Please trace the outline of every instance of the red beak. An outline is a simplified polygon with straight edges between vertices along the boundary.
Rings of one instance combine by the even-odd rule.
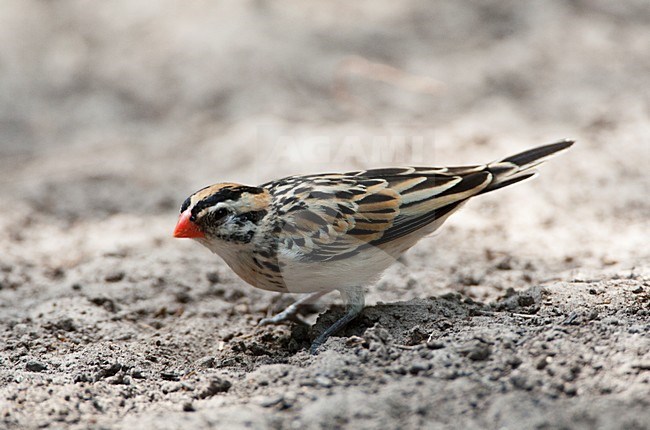
[[[199,226],[190,220],[191,210],[188,209],[180,215],[179,219],[176,226],[174,230],[173,236],[177,238],[202,238],[206,235],[200,230]]]

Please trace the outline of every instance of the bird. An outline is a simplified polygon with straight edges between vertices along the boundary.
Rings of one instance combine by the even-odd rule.
[[[520,182],[536,175],[535,167],[551,156],[572,146],[575,141],[566,139],[515,154],[491,163],[456,167],[393,167],[337,173],[327,173],[291,176],[254,186],[225,182],[207,186],[190,195],[182,204],[173,237],[194,239],[220,257],[244,281],[256,288],[283,293],[303,293],[303,297],[275,316],[261,320],[260,325],[277,324],[293,319],[301,305],[312,302],[331,291],[339,290],[345,306],[345,314],[315,338],[309,350],[314,355],[327,339],[356,318],[365,306],[365,289],[379,279],[382,273],[410,248],[440,227],[450,215],[457,211],[470,199]]]

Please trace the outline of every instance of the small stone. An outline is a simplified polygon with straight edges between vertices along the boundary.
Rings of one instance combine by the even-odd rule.
[[[563,389],[563,392],[569,396],[575,396],[577,393],[577,388],[573,385],[565,385]]]
[[[56,322],[55,327],[58,329],[69,332],[76,331],[77,327],[73,320],[70,318],[64,318]]]
[[[406,375],[407,371],[405,367],[401,366],[397,366],[391,370],[393,371],[393,372],[400,375]]]
[[[83,373],[76,375],[73,380],[74,383],[93,382],[93,378],[88,374],[86,373]]]
[[[181,292],[176,293],[175,297],[177,302],[184,304],[186,304],[192,301],[192,298],[190,294],[184,291],[179,291]]]
[[[106,282],[110,282],[110,283],[122,281],[121,280],[125,277],[125,273],[122,271],[113,271],[106,274],[105,279]]]
[[[526,307],[531,306],[535,304],[535,298],[529,295],[520,295],[517,300],[519,306]]]
[[[293,406],[296,402],[298,395],[294,392],[290,391],[285,393],[284,392],[282,403],[282,409],[287,409]]]
[[[331,379],[324,376],[319,376],[315,378],[315,380],[316,384],[325,388],[329,388],[333,385]]]
[[[102,369],[98,372],[96,373],[95,377],[95,381],[99,381],[99,380],[114,376],[119,373],[122,369],[122,365],[118,363],[115,363]]]
[[[223,379],[219,377],[215,377],[210,380],[208,386],[197,396],[202,399],[214,396],[219,393],[223,393],[228,391],[231,387],[231,382],[227,380]]]
[[[220,277],[219,273],[215,271],[210,271],[212,272],[208,272],[206,275],[207,280],[212,284],[216,284],[220,282]]]
[[[131,377],[137,379],[144,379],[146,378],[142,370],[138,369],[132,369],[131,372]]]
[[[262,407],[266,408],[271,407],[280,403],[284,400],[282,396],[273,396],[271,397],[267,397],[261,398],[258,402],[258,404]]]
[[[522,389],[526,390],[529,389],[529,385],[527,380],[525,376],[521,375],[515,375],[510,378],[511,382],[514,387],[518,389]]]
[[[43,363],[39,361],[35,360],[31,360],[26,363],[26,370],[33,372],[42,372],[47,369],[47,366]]]
[[[480,344],[470,351],[468,355],[468,358],[474,361],[483,361],[487,359],[491,354],[491,349],[488,345],[484,345]]]
[[[186,412],[193,412],[196,410],[191,402],[187,402],[183,404],[183,411]]]
[[[495,267],[499,270],[504,270],[504,271],[508,270],[512,270],[512,261],[511,257],[504,257]]]
[[[55,280],[60,279],[65,276],[65,272],[62,268],[58,267],[50,269],[46,272],[46,276],[50,278]]]
[[[205,356],[200,359],[197,361],[198,366],[205,368],[213,368],[215,365],[215,357],[213,356]]]
[[[176,374],[178,373],[168,371],[164,371],[160,373],[163,380],[172,381],[176,381],[180,380],[180,375]]]
[[[416,375],[422,372],[424,372],[428,370],[432,367],[431,363],[425,362],[415,362],[410,366],[409,371],[412,375]]]
[[[543,357],[536,362],[535,367],[538,370],[543,370],[549,363],[548,357]]]
[[[112,385],[130,385],[131,383],[131,378],[122,371],[115,376],[111,378],[107,379],[107,382]]]
[[[427,348],[434,350],[441,349],[445,347],[445,344],[441,342],[437,341],[427,341],[426,344]]]
[[[116,312],[119,310],[119,306],[111,299],[106,297],[92,297],[94,298],[89,298],[89,301],[94,304],[102,307],[108,311],[111,312]]]
[[[166,382],[161,385],[161,390],[163,394],[175,393],[176,392],[180,391],[182,388],[182,384],[178,382]]]
[[[303,387],[312,387],[316,385],[316,384],[315,380],[311,379],[304,379],[302,380],[301,380],[299,385]]]
[[[515,369],[519,367],[522,363],[522,359],[517,356],[513,356],[507,360],[507,364],[508,364],[513,368]]]

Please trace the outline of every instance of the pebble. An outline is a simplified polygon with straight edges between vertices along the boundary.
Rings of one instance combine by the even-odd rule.
[[[160,373],[163,380],[172,381],[176,381],[180,380],[180,375],[177,374],[173,372],[168,371],[164,371]]]
[[[143,371],[139,369],[132,369],[131,372],[131,377],[137,379],[145,379],[146,377]]]
[[[225,379],[218,377],[213,377],[210,381],[207,387],[199,394],[199,398],[203,399],[214,396],[219,393],[223,393],[228,391],[232,386],[231,382]]]
[[[520,366],[522,363],[523,362],[522,359],[517,356],[513,356],[508,359],[507,359],[506,363],[512,367],[512,368],[516,368]]]
[[[184,291],[181,291],[176,293],[175,298],[177,302],[184,304],[186,304],[192,301],[192,296],[188,293]]]
[[[445,344],[441,342],[437,341],[427,341],[426,344],[427,348],[434,350],[441,349],[445,347]]]
[[[122,280],[125,276],[125,273],[122,271],[113,271],[106,274],[105,279],[106,282],[118,282]]]
[[[69,332],[76,331],[77,327],[73,319],[69,318],[63,318],[55,323],[56,328],[65,331]]]
[[[215,357],[213,356],[204,356],[198,360],[198,366],[205,368],[210,368],[214,367],[215,363]]]
[[[416,362],[411,365],[409,369],[409,373],[416,375],[422,372],[424,372],[432,368],[432,367],[431,363],[425,362]]]
[[[487,345],[478,345],[469,352],[468,358],[474,361],[483,361],[487,359],[491,354],[491,348]]]
[[[176,392],[180,391],[182,388],[182,384],[178,382],[166,382],[161,385],[161,390],[163,394],[175,393]]]
[[[322,387],[326,388],[330,388],[333,384],[331,379],[327,377],[321,376],[319,376],[315,378],[315,380],[316,384]]]
[[[577,395],[577,388],[573,385],[566,385],[563,390],[565,394],[570,395],[568,396],[573,396]]]
[[[283,396],[279,395],[279,396],[264,397],[258,400],[259,407],[260,406],[266,408],[271,407],[280,403],[283,401]]]
[[[514,387],[519,389],[528,390],[530,389],[530,385],[526,377],[522,375],[515,375],[510,378],[511,382]]]
[[[206,274],[206,279],[212,284],[216,284],[220,282],[220,277],[219,273],[215,271],[211,271]]]
[[[536,362],[535,367],[538,370],[543,370],[549,364],[550,360],[550,358],[548,357],[543,357]]]
[[[31,360],[26,363],[26,370],[33,372],[41,372],[47,369],[47,368],[46,364],[36,360]]]

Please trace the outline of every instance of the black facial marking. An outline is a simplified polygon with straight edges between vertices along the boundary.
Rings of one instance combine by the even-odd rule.
[[[262,188],[243,186],[238,186],[236,187],[225,187],[206,198],[205,198],[197,203],[192,210],[192,215],[196,216],[199,213],[206,208],[213,206],[221,202],[229,200],[237,200],[243,193],[258,194],[265,192]]]
[[[189,196],[183,203],[180,210],[181,213],[185,212],[189,206],[191,202],[191,200]]]

